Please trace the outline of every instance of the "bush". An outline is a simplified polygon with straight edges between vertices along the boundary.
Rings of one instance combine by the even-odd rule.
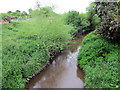
[[[68,15],[66,19],[66,23],[70,25],[72,25],[78,27],[80,25],[81,21],[79,14],[79,12],[75,11],[70,11],[69,10]]]
[[[66,24],[70,25],[74,27],[72,31],[74,31],[74,32],[71,33],[73,33],[77,31],[80,29],[80,25],[81,25],[81,19],[79,14],[79,12],[76,11],[69,11],[66,17],[65,21],[66,21]],[[74,31],[75,30],[75,31]]]
[[[119,86],[119,67],[118,69],[119,63],[119,56],[118,51],[120,51],[120,45],[107,40],[103,38],[99,35],[95,35],[94,33],[89,33],[84,39],[82,43],[82,46],[78,56],[78,63],[80,67],[82,67],[85,72],[85,83],[87,87],[94,88],[118,88]]]
[[[81,25],[79,26],[80,28],[79,32],[83,32],[90,31],[89,25],[90,27],[90,22],[88,20],[88,13],[81,13],[80,15],[81,21]]]
[[[87,7],[89,8],[88,11],[89,12],[83,13],[78,14],[80,13],[76,11],[71,11],[67,13],[65,21],[66,21],[66,24],[73,26],[73,30],[72,28],[71,33],[72,34],[79,33],[77,32],[83,33],[94,30],[99,21],[98,15],[96,14],[95,13],[93,9],[93,6],[89,6],[91,7]]]

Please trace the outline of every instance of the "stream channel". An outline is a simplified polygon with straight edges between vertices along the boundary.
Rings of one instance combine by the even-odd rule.
[[[77,56],[81,47],[81,43],[83,38],[85,37],[83,36],[80,37],[73,40],[73,43],[70,44],[69,48],[65,49],[62,54],[60,54],[56,57],[54,59],[52,63],[53,64],[51,64],[41,72],[32,78],[25,86],[25,88],[84,88],[84,85],[85,87],[83,80],[84,82],[84,74],[83,70],[78,67],[77,64]]]

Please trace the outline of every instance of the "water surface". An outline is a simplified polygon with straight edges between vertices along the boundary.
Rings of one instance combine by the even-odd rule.
[[[72,41],[75,43],[70,44],[70,47],[68,48],[61,54],[56,57],[50,66],[49,66],[39,74],[34,77],[27,83],[25,87],[28,88],[83,88],[84,86],[83,77],[84,79],[84,74],[82,70],[77,67],[77,56],[79,52],[81,42],[83,38],[83,36],[81,36],[81,37],[74,40]]]

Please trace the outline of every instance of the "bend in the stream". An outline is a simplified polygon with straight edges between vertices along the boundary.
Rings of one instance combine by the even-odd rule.
[[[53,60],[52,64],[49,66],[43,71],[39,74],[34,77],[27,83],[25,87],[28,88],[84,88],[84,81],[83,83],[84,74],[82,70],[77,67],[77,56],[79,52],[81,42],[83,38],[84,37],[79,37],[81,38],[78,38],[74,40],[73,39],[74,43],[70,44],[70,47],[67,49],[61,54],[54,59],[56,60]]]

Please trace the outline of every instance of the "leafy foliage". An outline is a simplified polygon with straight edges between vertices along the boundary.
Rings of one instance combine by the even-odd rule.
[[[69,11],[66,18],[66,22],[69,26],[70,25],[74,27],[72,30],[71,34],[73,34],[80,31],[81,32],[83,32],[81,31],[89,25],[89,21],[88,23],[87,20],[83,17],[82,13],[80,16],[79,12],[75,11]]]
[[[7,14],[3,13],[2,15],[1,13],[1,17],[4,21],[8,21],[10,23],[11,22],[11,18],[9,14]]]
[[[43,16],[47,17],[56,15],[57,14],[53,12],[53,7],[47,6],[46,7],[42,7],[39,9],[38,9],[31,11],[30,12],[31,17],[42,16]]]
[[[72,35],[73,34],[77,32],[80,32],[85,33],[83,32],[95,30],[95,28],[99,22],[99,18],[97,14],[96,14],[94,10],[95,4],[91,4],[88,8],[87,11],[89,12],[83,13],[78,14],[80,13],[76,11],[72,11],[68,12],[68,15],[66,17],[66,22],[69,26],[70,25],[74,27],[72,31]]]
[[[1,13],[0,17],[1,15],[1,17],[4,21],[8,21],[10,24],[12,20],[23,20],[29,18],[29,15],[24,11],[22,12],[18,10],[14,11],[16,12],[8,11],[8,13]]]
[[[88,28],[92,31],[95,30],[95,29],[99,22],[99,20],[98,16],[95,11],[96,4],[94,3],[92,3],[88,6],[87,11],[87,17],[88,15],[87,20],[88,20],[90,24]]]
[[[101,23],[99,27],[98,28],[100,34],[105,37],[112,40],[116,40],[119,41],[120,37],[120,25],[119,14],[120,10],[119,7],[120,1],[118,2],[100,2],[102,3],[98,2],[96,4],[96,11],[99,16],[101,19]]]
[[[87,87],[94,88],[118,88],[119,86],[119,61],[119,52],[117,51],[120,51],[120,45],[112,42],[110,41],[106,41],[108,40],[103,38],[99,35],[95,35],[94,33],[89,33],[84,39],[82,43],[82,47],[78,56],[78,64],[84,69],[85,73],[85,82]]]
[[[78,27],[80,25],[81,21],[81,19],[79,15],[79,12],[75,11],[69,11],[68,14],[68,16],[66,20],[67,24],[72,25]]]

